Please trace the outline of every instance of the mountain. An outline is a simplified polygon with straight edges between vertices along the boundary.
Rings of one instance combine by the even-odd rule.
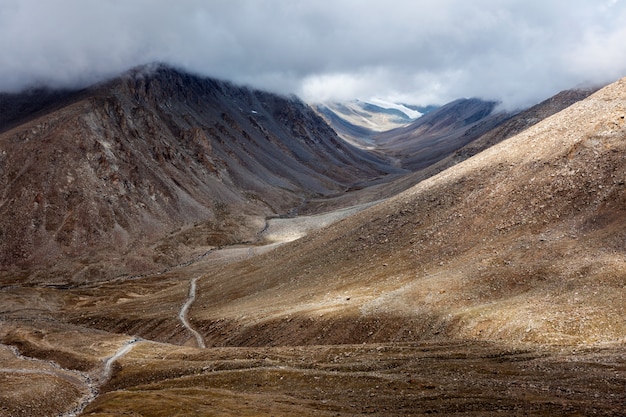
[[[590,88],[565,90],[525,110],[508,114],[494,127],[485,132],[484,127],[480,123],[475,127],[469,129],[462,135],[466,138],[473,138],[465,145],[451,153],[447,152],[442,159],[395,179],[378,183],[369,182],[367,187],[353,187],[352,192],[348,194],[309,202],[306,207],[311,210],[318,206],[323,206],[326,210],[348,204],[348,200],[355,202],[364,202],[391,197],[485,150],[494,145],[527,129],[543,120],[565,109],[575,103],[586,98],[599,88]],[[464,143],[468,139],[463,139],[459,142]],[[425,152],[426,160],[430,155]]]
[[[331,102],[312,105],[315,109],[333,128],[344,139],[358,146],[369,148],[374,144],[370,140],[376,133],[408,125],[423,115],[418,109],[404,105],[375,99],[368,101],[357,100],[342,103],[338,102]],[[422,109],[425,111],[431,110],[431,107]]]
[[[543,120],[559,112],[594,93],[599,88],[588,88],[586,89],[579,89],[565,90],[542,102],[518,113],[512,114],[498,125],[477,137],[464,146],[435,163],[431,164],[404,177],[394,182],[397,190],[409,188],[406,184],[412,185],[437,174],[515,135],[520,133]],[[469,137],[475,137],[476,133],[472,128],[463,135]],[[477,126],[478,132],[483,132],[482,126]]]
[[[352,343],[450,338],[481,339],[504,343],[523,342],[562,344],[620,341],[626,333],[624,321],[626,290],[623,286],[626,188],[624,183],[626,140],[626,78],[507,140],[423,182],[396,197],[267,256],[241,265],[211,279],[212,290],[205,287],[201,301],[214,306],[195,315],[212,339],[230,343],[297,343]],[[226,277],[235,275],[255,292],[242,292],[227,284]],[[217,319],[229,329],[223,337],[209,330]],[[304,323],[308,323],[304,332],[295,330]],[[275,302],[278,292],[282,295],[279,305]]]
[[[363,106],[364,109],[371,109],[371,110],[394,115],[400,120],[402,119],[412,121],[422,116],[423,112],[419,112],[418,108],[422,108],[426,109],[428,107],[411,106],[407,106],[403,104],[376,98],[374,98],[365,102]]]
[[[37,90],[18,95],[0,95],[0,210],[0,268],[10,280],[40,279],[53,283],[99,279],[122,274],[142,273],[175,265],[221,245],[254,240],[266,217],[284,214],[308,198],[341,192],[354,183],[399,171],[389,167],[383,158],[348,145],[307,106],[296,98],[287,98],[190,75],[163,65],[140,67],[115,80],[80,91]]]
[[[565,90],[527,109],[511,115],[511,117],[471,142],[451,155],[451,159],[458,161],[466,159],[498,143],[523,131],[545,119],[559,112],[577,102],[586,98],[600,88],[596,87],[590,87]],[[471,129],[467,134],[472,135],[474,134]]]
[[[376,150],[392,158],[397,166],[412,171],[421,170],[435,163],[468,144],[514,115],[506,112],[495,111],[497,103],[475,99],[459,99],[438,108],[423,108],[428,113],[423,114],[404,106],[392,106],[388,104],[386,109],[371,103],[359,102],[316,105],[316,109],[338,133],[345,140],[364,149]],[[419,117],[409,117],[409,111],[414,111],[413,116],[419,115]],[[398,109],[405,108],[407,113]]]
[[[485,101],[478,99],[458,99],[431,112],[409,125],[377,134],[372,139],[376,144],[377,149],[398,159],[398,165],[413,171],[422,169],[440,160],[471,142],[512,116],[505,112],[494,112],[498,103]]]
[[[0,292],[0,374],[0,411],[10,416],[213,415],[355,416],[360,415],[623,415],[626,374],[624,366],[626,201],[626,82],[625,78],[581,100],[588,92],[563,93],[553,100],[507,118],[497,127],[507,140],[488,132],[440,163],[441,173],[417,179],[420,183],[384,201],[315,215],[264,219],[258,238],[243,244],[226,246],[163,270],[103,280],[83,280],[55,286],[48,280],[18,280],[6,273]],[[176,97],[188,88],[150,98],[154,78],[134,75],[119,85],[121,114],[134,114],[104,125],[119,137],[123,125],[143,132],[140,109],[172,108],[174,123],[181,108],[195,118],[202,108],[188,112],[194,101]],[[178,141],[167,160],[173,165],[156,173],[167,185],[173,177],[190,196],[176,206],[182,208],[203,189],[201,168]],[[81,93],[54,104],[56,117],[37,129],[52,129],[67,111],[65,127],[94,121],[94,117],[74,117],[74,106],[89,109],[92,104]],[[372,194],[398,186],[396,181],[356,190],[319,196],[319,201],[360,201],[362,192]],[[178,248],[214,236],[207,227],[192,235],[193,224],[163,240]],[[23,134],[33,134],[47,103],[34,116],[10,116]],[[205,153],[225,180],[236,163],[220,164],[216,159],[217,139]],[[292,196],[298,205],[302,201],[298,189],[277,191],[268,186],[264,199]],[[227,103],[245,103],[219,83],[221,89],[207,89]],[[134,256],[139,262],[150,247],[137,244],[112,263]],[[110,158],[105,149],[118,152],[111,137],[101,153],[123,168],[123,157]],[[172,127],[153,117],[163,142]],[[124,149],[134,155],[133,142],[149,141],[148,134],[127,142]],[[258,220],[254,198],[242,213]],[[56,166],[70,145],[53,154],[57,159],[41,166]],[[27,141],[3,133],[2,145]],[[254,106],[249,112],[273,114],[274,107]],[[277,200],[261,214],[277,212],[284,202]],[[28,188],[12,189],[11,199],[29,192]],[[71,154],[78,162],[93,153],[87,148],[82,155]],[[232,179],[232,194],[239,197],[241,190]],[[104,97],[110,97],[110,86],[102,86]],[[191,217],[189,207],[176,215]],[[275,236],[288,236],[278,246]],[[193,173],[196,183],[183,182]],[[35,166],[24,164],[26,174]]]
[[[587,97],[598,90],[598,87],[565,90],[525,110],[513,113],[498,113],[492,116],[496,119],[495,124],[491,117],[487,117],[477,124],[466,130],[458,142],[467,144],[435,163],[427,164],[426,168],[420,170],[412,175],[415,179],[420,178],[427,178],[468,158],[477,154],[502,141],[522,132],[546,118],[551,116]]]

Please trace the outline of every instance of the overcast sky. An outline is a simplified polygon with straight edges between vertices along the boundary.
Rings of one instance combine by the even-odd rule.
[[[38,84],[61,86],[81,85],[115,75],[138,64],[161,61],[198,73],[283,93],[295,93],[307,101],[380,98],[415,104],[442,104],[458,97],[477,97],[500,100],[510,107],[533,104],[561,90],[591,83],[607,83],[626,75],[626,0],[246,0],[0,0],[0,91],[14,91]]]

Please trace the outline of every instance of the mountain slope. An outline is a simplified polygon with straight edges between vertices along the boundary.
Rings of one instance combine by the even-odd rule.
[[[11,280],[19,279],[36,269],[46,273],[41,278],[49,282],[66,282],[72,270],[77,281],[127,273],[140,273],[173,265],[216,246],[254,239],[266,216],[279,214],[298,206],[305,198],[340,192],[354,183],[394,172],[382,159],[346,144],[311,110],[300,101],[238,87],[223,82],[195,77],[163,66],[139,68],[111,82],[79,92],[42,95],[40,104],[29,102],[29,97],[3,96],[2,109],[12,103],[31,103],[1,120],[4,131],[0,137],[0,266]]]
[[[68,105],[82,97],[84,91],[64,90],[53,90],[46,88],[39,88],[25,91],[19,94],[14,94],[0,93],[0,133],[9,129]]]
[[[425,168],[435,163],[479,137],[512,116],[508,113],[502,112],[494,112],[497,103],[474,99],[458,99],[427,114],[408,126],[380,133],[374,136],[373,140],[377,145],[377,149],[398,159],[399,165],[413,171]]]
[[[338,103],[334,105],[327,104],[323,105],[319,104],[315,106],[316,111],[327,121],[340,136],[351,143],[364,148],[374,148],[371,138],[375,133],[376,126],[371,123],[358,123],[347,116],[354,111],[342,104]],[[366,120],[371,116],[356,113],[361,117],[364,117]]]
[[[386,109],[372,110],[373,105],[366,106],[362,103],[334,104],[316,105],[316,109],[345,140],[365,149],[376,150],[392,158],[396,165],[411,171],[421,170],[443,159],[515,115],[505,112],[494,112],[497,103],[484,101],[479,99],[460,99],[434,109],[413,121],[407,115],[395,109]]]
[[[200,317],[230,316],[231,309],[241,312],[253,305],[258,319],[253,328],[287,330],[290,326],[279,317],[324,313],[318,328],[301,335],[302,341],[315,334],[327,342],[402,339],[438,337],[461,337],[508,341],[538,341],[552,343],[583,343],[624,339],[626,330],[623,318],[626,306],[625,222],[626,162],[622,156],[626,148],[626,78],[518,135],[426,181],[394,199],[353,217],[289,248],[281,249],[262,266],[273,270],[274,281],[264,284],[266,294],[232,297],[226,303],[196,314]],[[281,313],[281,306],[271,306],[263,301],[280,288],[284,301],[282,309],[292,305],[290,313]],[[248,265],[239,276],[255,281],[264,273],[250,270]],[[299,260],[283,268],[278,253]],[[417,325],[421,335],[411,337],[406,331]],[[308,302],[303,302],[301,288],[306,288]],[[363,335],[355,330],[362,326],[370,329]],[[347,318],[356,332],[347,333]]]
[[[412,185],[437,174],[515,135],[520,133],[545,119],[586,98],[599,88],[589,88],[587,89],[579,89],[565,90],[542,102],[518,113],[505,120],[459,149],[437,162],[402,178],[394,182],[394,187],[400,190],[407,189],[408,185]],[[466,136],[475,136],[471,128],[466,132]]]

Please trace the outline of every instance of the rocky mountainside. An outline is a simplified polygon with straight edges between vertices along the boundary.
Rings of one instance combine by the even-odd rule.
[[[338,138],[334,131],[306,105],[294,98],[287,98],[190,75],[162,66],[136,68],[118,79],[81,91],[33,91],[18,95],[0,95],[0,240],[0,268],[7,280],[22,280],[34,270],[41,270],[40,279],[52,283],[97,279],[122,274],[141,273],[177,264],[219,245],[253,240],[268,216],[285,213],[310,197],[341,192],[354,183],[394,172],[381,157],[350,146]]]
[[[64,107],[83,97],[84,91],[68,90],[55,90],[43,87],[27,90],[18,94],[0,93],[0,132],[3,132],[11,128]]]

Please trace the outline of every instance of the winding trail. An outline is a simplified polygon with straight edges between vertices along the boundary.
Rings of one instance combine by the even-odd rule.
[[[99,387],[109,380],[111,376],[113,363],[129,352],[139,340],[138,338],[133,338],[122,345],[114,355],[106,359],[101,377],[96,381],[89,380],[89,393],[80,399],[78,405],[71,410],[59,416],[60,417],[76,417],[80,416],[86,407],[96,399],[99,393]]]
[[[59,417],[76,417],[81,414],[85,407],[97,397],[98,393],[98,383],[92,379],[89,375],[83,372],[64,368],[54,361],[33,358],[22,355],[16,347],[8,345],[2,345],[9,349],[13,353],[17,359],[43,366],[49,367],[49,369],[8,368],[1,368],[0,372],[7,373],[30,374],[42,374],[60,378],[74,385],[86,393],[78,400],[78,404],[70,410],[59,415]]]
[[[54,361],[36,359],[22,355],[16,347],[8,345],[0,345],[6,347],[14,354],[17,359],[41,365],[48,367],[48,369],[10,368],[0,368],[0,373],[37,374],[47,375],[60,378],[80,388],[85,393],[82,397],[78,399],[78,404],[71,409],[59,415],[59,417],[77,417],[83,412],[86,407],[96,399],[99,393],[99,387],[108,381],[112,374],[112,367],[114,363],[129,352],[140,339],[134,338],[125,343],[117,350],[115,354],[105,360],[103,370],[101,376],[95,379],[84,372],[64,368]]]
[[[109,380],[111,376],[113,363],[128,353],[140,339],[136,338],[133,338],[122,345],[114,355],[105,360],[103,371],[101,376],[96,383],[90,381],[89,388],[89,393],[80,400],[78,405],[73,409],[61,415],[60,417],[77,417],[82,414],[82,413],[87,406],[96,399],[99,393],[99,387]]]
[[[111,378],[112,374],[112,367],[115,362],[122,357],[132,350],[133,346],[140,340],[137,338],[133,338],[120,347],[116,353],[105,361],[103,372],[101,377],[100,384],[104,384],[106,382]]]
[[[179,313],[179,318],[184,327],[193,334],[196,339],[196,342],[199,348],[204,348],[206,347],[203,336],[191,326],[187,318],[187,314],[188,310],[192,304],[195,300],[196,296],[196,284],[198,277],[191,279],[188,297],[185,303],[181,309]]]

